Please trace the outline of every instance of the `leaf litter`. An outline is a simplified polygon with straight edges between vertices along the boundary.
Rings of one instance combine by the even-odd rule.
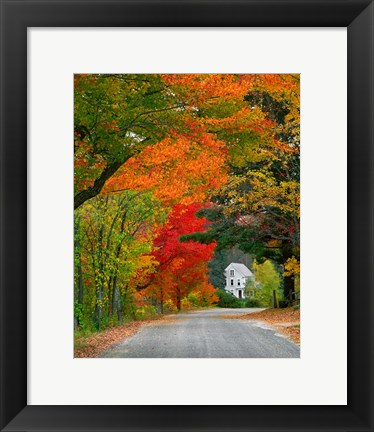
[[[239,319],[250,320],[267,323],[282,335],[284,335],[295,343],[300,345],[300,309],[295,310],[292,306],[287,308],[267,309],[260,311],[237,315],[225,315],[221,318],[230,319]]]
[[[174,315],[166,315],[159,318],[150,320],[134,321],[118,326],[109,328],[101,332],[95,333],[89,336],[84,336],[76,338],[74,342],[74,358],[94,358],[98,357],[100,353],[115,344],[134,335],[143,327],[159,324],[164,324],[164,321],[173,319]]]

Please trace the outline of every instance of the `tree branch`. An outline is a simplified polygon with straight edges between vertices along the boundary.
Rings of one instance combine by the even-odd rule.
[[[97,178],[92,186],[84,190],[77,193],[74,198],[74,210],[78,208],[86,201],[94,197],[100,193],[105,183],[123,164],[129,157],[121,161],[114,162],[110,164],[102,171],[101,175]]]

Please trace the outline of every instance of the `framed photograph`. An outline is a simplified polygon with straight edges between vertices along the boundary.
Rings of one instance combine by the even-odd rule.
[[[292,1],[195,2],[13,1],[1,0],[1,163],[1,431],[41,430],[260,430],[371,431],[373,398],[373,269],[373,5],[371,1]]]

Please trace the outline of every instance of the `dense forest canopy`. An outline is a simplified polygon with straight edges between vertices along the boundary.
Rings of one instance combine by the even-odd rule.
[[[77,326],[97,329],[131,318],[143,317],[149,313],[210,305],[218,300],[216,288],[223,288],[218,275],[230,250],[239,249],[258,265],[269,259],[280,276],[280,284],[286,302],[291,300],[298,287],[300,252],[299,242],[300,220],[300,75],[286,74],[160,74],[156,75],[138,74],[79,74],[74,79],[75,235],[75,317]]]

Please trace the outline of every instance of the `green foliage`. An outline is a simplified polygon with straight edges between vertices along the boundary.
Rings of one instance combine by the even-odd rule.
[[[278,302],[278,304],[280,308],[286,308],[290,306],[290,301],[285,298],[284,299],[284,295],[283,298],[281,298]]]
[[[93,190],[93,183],[99,179],[102,184],[127,160],[138,153],[147,146],[156,143],[166,136],[171,127],[176,127],[177,121],[176,117],[180,115],[181,102],[167,88],[159,75],[132,74],[120,75],[97,74],[83,75],[76,74],[74,78],[74,118],[75,140],[74,146],[75,166],[75,193],[77,198],[79,192],[86,190]],[[76,206],[81,205],[85,201],[80,199]]]
[[[189,297],[183,297],[181,301],[181,310],[187,311],[192,309],[192,305],[188,298]]]
[[[281,289],[281,277],[271,260],[266,260],[261,264],[255,261],[253,265],[254,279],[249,279],[246,288],[248,290],[254,290],[255,294],[255,298],[258,302],[259,305],[266,307],[273,307],[273,291],[275,291],[278,302],[283,300],[283,293]]]
[[[225,291],[226,290],[218,289],[216,293],[219,298],[218,304],[218,307],[227,308],[241,308],[245,307],[245,301],[241,299],[236,298],[235,296]]]
[[[149,305],[144,305],[136,310],[135,312],[135,316],[136,320],[149,320],[154,318],[158,316],[157,308],[155,306]]]
[[[150,192],[141,192],[125,191],[120,194],[102,196],[98,196],[88,201],[75,212],[76,225],[75,240],[75,299],[79,300],[79,292],[84,292],[84,296],[80,301],[84,306],[76,309],[75,316],[79,326],[83,325],[99,330],[122,321],[127,318],[133,319],[135,315],[135,287],[133,281],[135,277],[137,282],[154,270],[154,261],[149,256],[153,245],[152,228],[164,220],[165,214],[164,210]]]
[[[196,293],[190,292],[192,293],[189,293],[187,298],[191,305],[193,307],[206,306],[205,304],[200,304],[201,302],[199,298]]]
[[[224,271],[227,265],[226,262],[226,251],[220,250],[215,250],[213,258],[209,261],[208,265],[209,273],[209,280],[212,285],[217,288],[221,288],[225,286],[225,280]]]
[[[83,322],[84,315],[83,312],[83,304],[79,303],[78,300],[75,300],[74,303],[74,318],[78,324]]]
[[[255,298],[248,298],[245,303],[245,307],[252,308],[257,308],[261,307],[261,304],[259,300]]]

